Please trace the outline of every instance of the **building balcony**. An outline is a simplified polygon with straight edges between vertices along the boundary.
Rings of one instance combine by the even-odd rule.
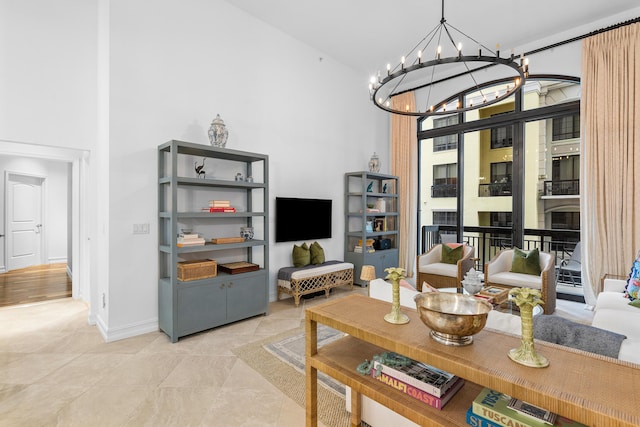
[[[497,182],[499,183],[483,184],[479,184],[479,189],[478,196],[481,197],[512,196],[512,182]]]
[[[457,197],[457,184],[440,184],[438,185],[433,185],[431,188],[431,198]]]
[[[580,194],[580,183],[579,179],[574,179],[570,180],[560,180],[544,181],[544,196],[576,196]]]

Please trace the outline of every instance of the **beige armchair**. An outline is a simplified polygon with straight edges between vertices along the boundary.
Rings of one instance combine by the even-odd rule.
[[[436,244],[427,252],[417,257],[417,274],[416,287],[418,291],[422,291],[423,282],[426,282],[435,288],[460,287],[465,274],[474,266],[475,258],[475,250],[473,246],[465,245],[462,258],[455,264],[441,263],[442,253],[442,244]]]
[[[539,253],[539,262],[541,273],[539,276],[528,274],[511,272],[514,249],[506,249],[497,253],[491,261],[485,265],[485,286],[495,285],[509,287],[526,287],[540,290],[544,304],[543,308],[545,314],[551,314],[555,311],[556,301],[555,262],[554,256],[548,253],[542,252]]]

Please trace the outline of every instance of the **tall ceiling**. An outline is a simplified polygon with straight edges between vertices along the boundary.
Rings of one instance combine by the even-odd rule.
[[[442,15],[442,0],[436,0],[277,0],[225,0],[231,4],[354,69],[370,75],[384,67],[387,62],[396,62],[428,32],[439,23]],[[522,0],[447,0],[444,5],[444,16],[447,22],[491,48],[499,43],[503,52],[508,52],[513,48],[574,28],[589,24],[640,7],[640,0],[538,0],[534,2]]]

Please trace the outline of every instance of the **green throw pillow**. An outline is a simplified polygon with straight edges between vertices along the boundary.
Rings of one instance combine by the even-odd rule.
[[[306,266],[310,264],[311,257],[309,248],[305,242],[300,246],[294,245],[292,253],[293,263],[294,267],[298,268]]]
[[[315,265],[324,263],[325,261],[325,254],[323,248],[317,243],[319,242],[314,242],[310,247],[310,263]]]
[[[445,244],[442,244],[442,249],[441,262],[449,264],[456,264],[463,256],[464,245],[460,245],[454,248],[452,248]]]
[[[539,276],[541,272],[539,261],[539,252],[537,248],[527,252],[517,248],[514,249],[511,272],[535,275]]]
[[[635,307],[640,308],[640,300],[638,299],[636,299],[629,302],[628,305]]]

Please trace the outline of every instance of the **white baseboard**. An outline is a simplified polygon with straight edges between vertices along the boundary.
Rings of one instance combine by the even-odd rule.
[[[67,257],[50,257],[47,262],[48,264],[67,263]]]
[[[159,324],[157,318],[146,321],[137,322],[132,324],[116,328],[108,328],[105,324],[100,316],[97,316],[95,320],[98,328],[105,342],[112,342],[152,332],[157,332],[159,329]]]

